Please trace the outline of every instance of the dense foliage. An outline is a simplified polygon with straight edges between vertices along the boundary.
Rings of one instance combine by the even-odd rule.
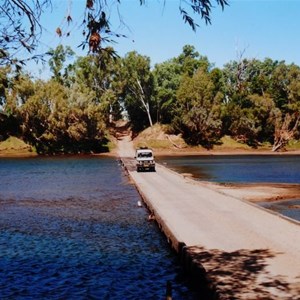
[[[123,58],[114,56],[113,48],[107,48],[96,54],[80,57],[67,64],[67,58],[73,55],[72,49],[60,47],[49,52],[49,65],[52,72],[52,78],[46,81],[32,79],[30,75],[22,72],[17,74],[8,66],[0,67],[0,135],[4,138],[10,135],[18,135],[35,147],[41,153],[99,152],[104,150],[107,141],[106,137],[107,129],[113,125],[113,121],[123,118],[128,118],[134,130],[139,131],[157,122],[168,125],[169,130],[175,133],[181,133],[187,143],[212,148],[226,134],[237,140],[255,147],[267,142],[273,144],[273,151],[283,149],[290,140],[300,138],[300,67],[294,64],[287,64],[283,61],[248,59],[243,58],[228,63],[222,69],[216,68],[192,46],[186,45],[179,56],[157,65],[151,69],[151,62],[149,58],[134,52],[127,53]]]

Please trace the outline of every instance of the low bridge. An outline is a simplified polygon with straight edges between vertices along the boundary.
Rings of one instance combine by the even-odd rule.
[[[167,238],[172,247],[176,250],[184,267],[196,284],[211,287],[211,299],[244,299],[251,300],[266,299],[295,300],[300,299],[300,224],[259,207],[253,204],[220,192],[176,173],[158,164],[155,172],[136,172],[133,159],[134,153],[130,139],[122,138],[119,144],[119,154],[125,168],[134,182],[144,201]]]

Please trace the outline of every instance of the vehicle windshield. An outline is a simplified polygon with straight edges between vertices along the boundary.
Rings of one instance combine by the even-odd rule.
[[[138,157],[141,158],[151,158],[152,157],[152,153],[150,152],[141,152],[143,153],[138,153]]]

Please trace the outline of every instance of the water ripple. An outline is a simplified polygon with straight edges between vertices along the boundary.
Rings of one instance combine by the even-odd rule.
[[[164,299],[166,282],[170,280],[173,284],[173,299],[194,299],[195,296],[185,283],[175,255],[171,251],[166,241],[154,223],[148,222],[146,209],[137,207],[136,203],[140,198],[134,187],[130,185],[115,161],[110,158],[65,158],[38,158],[25,160],[0,160],[0,176],[5,179],[0,181],[0,299],[154,299]]]

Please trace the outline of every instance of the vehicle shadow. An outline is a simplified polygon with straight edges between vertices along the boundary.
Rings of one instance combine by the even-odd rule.
[[[218,250],[208,250],[201,247],[185,247],[186,256],[190,258],[190,265],[194,269],[198,267],[203,270],[206,274],[205,278],[206,284],[215,290],[215,295],[212,299],[240,300],[244,299],[251,300],[300,300],[300,277],[297,285],[288,283],[283,276],[272,277],[266,269],[270,261],[276,254],[267,249],[246,250],[244,249],[232,252],[226,252]],[[200,279],[196,272],[191,272],[193,282]]]

